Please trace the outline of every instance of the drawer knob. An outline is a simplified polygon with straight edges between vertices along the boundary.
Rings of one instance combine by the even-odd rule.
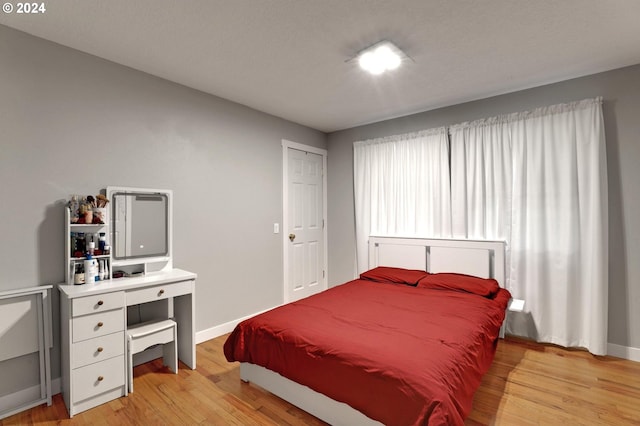
[[[104,379],[104,377],[102,376],[98,376],[97,380],[99,381],[103,381]]]
[[[103,347],[98,347],[97,350],[97,352],[102,352],[104,350]]]
[[[104,326],[103,325],[103,322],[98,322],[97,326],[100,327]]]
[[[159,292],[159,296],[160,295],[164,294],[165,290],[163,289],[162,288]]]
[[[101,300],[100,299],[97,303],[97,305],[102,306],[104,302]]]

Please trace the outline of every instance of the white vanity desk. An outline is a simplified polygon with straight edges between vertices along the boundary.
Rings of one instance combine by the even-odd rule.
[[[93,284],[75,285],[59,285],[62,346],[62,394],[70,416],[127,394],[126,336],[127,318],[127,307],[154,302],[150,319],[174,318],[178,325],[178,358],[191,369],[196,368],[195,328],[195,284],[196,274],[178,269],[169,269],[136,277],[107,280]]]

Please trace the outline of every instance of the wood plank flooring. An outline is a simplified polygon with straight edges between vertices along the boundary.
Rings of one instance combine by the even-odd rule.
[[[596,357],[582,351],[564,349],[551,345],[542,345],[512,338],[500,341],[494,362],[475,395],[473,410],[465,423],[470,425],[640,425],[640,363],[609,357]],[[181,364],[178,376],[173,374],[157,360],[135,368],[135,392],[129,395],[80,414],[69,420],[61,395],[56,395],[52,407],[43,405],[0,421],[0,425],[198,425],[325,425],[314,417],[254,385],[240,382],[238,363],[226,363],[222,350],[226,335],[197,345],[197,370],[190,370]]]

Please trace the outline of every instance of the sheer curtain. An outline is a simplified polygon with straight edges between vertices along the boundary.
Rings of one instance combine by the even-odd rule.
[[[507,323],[508,332],[569,347],[583,347],[595,354],[606,354],[607,346],[608,286],[608,226],[606,157],[601,98],[597,98],[453,126],[451,131],[451,167],[453,236],[465,238],[503,239],[507,241],[507,287],[515,297],[524,299],[531,317]]]
[[[449,170],[449,146],[446,128],[442,127],[415,133],[356,142],[354,144],[354,181],[357,265],[358,274],[368,269],[368,239],[370,235],[451,237],[450,185]]]

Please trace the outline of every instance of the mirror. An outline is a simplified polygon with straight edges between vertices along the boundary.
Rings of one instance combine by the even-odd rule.
[[[110,222],[112,227],[112,254],[114,262],[130,260],[144,262],[151,260],[162,260],[170,257],[171,245],[170,235],[171,191],[161,190],[150,190],[130,188],[107,188],[107,196],[111,201],[112,205]]]

